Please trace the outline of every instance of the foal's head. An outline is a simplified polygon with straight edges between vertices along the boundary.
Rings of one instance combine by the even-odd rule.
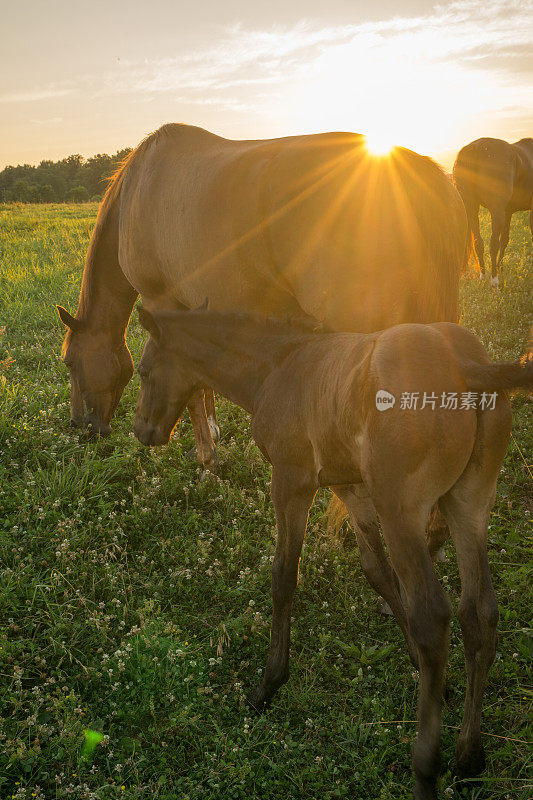
[[[81,427],[86,423],[96,434],[107,435],[110,431],[110,421],[126,385],[133,375],[133,362],[123,335],[113,336],[103,331],[95,331],[89,328],[87,323],[73,318],[63,307],[58,307],[60,318],[68,328],[63,345],[63,361],[68,367],[71,379],[71,427]]]
[[[203,385],[199,378],[184,366],[179,355],[164,347],[160,328],[150,315],[139,309],[139,318],[143,326],[150,334],[150,338],[146,344],[138,368],[141,384],[134,423],[134,433],[141,443],[153,446],[166,444],[169,440],[172,432],[191,397]]]

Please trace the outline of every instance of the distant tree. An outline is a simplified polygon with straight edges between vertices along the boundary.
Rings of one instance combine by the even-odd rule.
[[[83,183],[89,191],[89,195],[93,196],[97,194],[101,196],[106,187],[106,180],[113,172],[113,160],[111,156],[104,154],[99,154],[86,161],[80,173],[81,178]]]
[[[89,198],[89,194],[85,186],[81,185],[76,185],[78,186],[74,186],[67,191],[65,198],[67,202],[87,202]]]
[[[131,148],[126,148],[113,155],[98,154],[86,160],[80,154],[75,154],[56,162],[44,160],[37,166],[29,165],[7,166],[0,173],[0,202],[66,202],[83,202],[88,199],[101,200],[110,179],[130,152]]]
[[[22,179],[14,182],[9,192],[10,198],[12,201],[26,203],[34,201],[36,196],[36,187],[27,180]]]
[[[79,154],[69,156],[60,163],[64,165],[69,176],[73,177],[78,174],[84,163],[84,158]]]
[[[50,184],[44,184],[38,188],[38,197],[41,202],[54,202],[56,198],[56,194],[52,185]]]
[[[53,186],[56,196],[57,202],[64,202],[66,194],[68,190],[69,186],[68,182],[59,174],[54,176],[52,181],[51,179],[51,185]]]

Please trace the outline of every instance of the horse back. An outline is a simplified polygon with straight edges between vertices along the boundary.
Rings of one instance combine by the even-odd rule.
[[[460,150],[455,163],[453,172],[455,182],[464,199],[472,201],[489,209],[506,208],[511,202],[514,189],[516,158],[512,145],[503,140],[485,137],[473,141]]]
[[[144,143],[142,153],[130,164],[120,192],[120,265],[129,282],[141,293],[148,308],[171,309],[180,304],[195,308],[208,296],[213,310],[251,310],[267,314],[301,316],[303,312],[338,330],[370,331],[409,319],[424,322],[457,318],[458,279],[466,241],[466,219],[460,198],[443,171],[429,159],[399,148],[390,160],[372,159],[363,147],[363,137],[345,132],[252,141],[230,141],[191,126],[166,126]]]
[[[273,221],[267,233],[277,272],[281,274],[305,311],[336,330],[366,332],[407,321],[429,322],[439,319],[456,320],[458,276],[466,241],[466,218],[461,200],[451,182],[438,166],[429,159],[402,148],[396,148],[387,159],[378,159],[369,155],[361,138],[351,137],[325,156],[291,147],[280,151],[268,166],[269,190],[265,197],[269,214]]]

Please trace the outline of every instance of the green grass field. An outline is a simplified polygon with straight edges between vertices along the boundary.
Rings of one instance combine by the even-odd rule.
[[[0,798],[129,798],[210,798],[402,800],[411,796],[410,752],[414,733],[416,679],[394,622],[376,613],[375,597],[362,576],[357,554],[327,537],[324,516],[329,494],[321,492],[312,511],[295,604],[291,678],[263,717],[254,717],[243,702],[247,689],[258,681],[269,643],[271,561],[275,538],[274,516],[269,499],[269,470],[250,439],[247,415],[224,400],[217,401],[222,435],[219,475],[200,483],[198,468],[185,455],[194,443],[188,418],[169,447],[144,449],[131,434],[139,378],[127,386],[109,439],[95,442],[69,430],[69,383],[60,355],[63,332],[54,303],[75,311],[85,252],[97,211],[96,204],[63,206],[0,206],[0,396]],[[489,530],[489,555],[501,613],[499,650],[489,678],[484,707],[484,731],[489,765],[480,782],[460,788],[452,777],[453,755],[465,689],[464,662],[457,621],[453,619],[448,677],[449,699],[443,714],[442,797],[527,799],[532,796],[528,717],[533,690],[527,673],[532,654],[529,538],[533,505],[531,400],[519,394],[513,398],[514,426]],[[533,307],[533,260],[526,214],[515,216],[500,292],[491,291],[488,282],[466,277],[462,284],[463,324],[477,333],[494,358],[515,358],[524,351]],[[452,546],[447,561],[437,567],[456,607],[460,589]],[[145,337],[134,318],[127,336],[136,362]]]

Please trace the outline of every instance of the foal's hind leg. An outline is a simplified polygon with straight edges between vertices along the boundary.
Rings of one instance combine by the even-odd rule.
[[[458,614],[463,635],[467,676],[467,685],[463,721],[456,748],[457,770],[461,776],[475,776],[483,769],[485,761],[480,730],[483,693],[488,672],[494,658],[497,639],[498,608],[492,585],[487,554],[487,525],[496,490],[496,483],[508,442],[511,422],[508,399],[500,398],[495,410],[478,414],[478,431],[474,450],[470,463],[457,483],[440,501],[442,510],[449,524],[456,549],[462,588]]]
[[[375,508],[363,483],[352,486],[332,487],[332,490],[346,506],[352,522],[357,540],[362,569],[368,581],[375,591],[385,600],[405,637],[413,665],[418,669],[418,656],[416,648],[409,634],[406,614],[401,599],[398,587],[398,583],[384,549],[379,530],[379,524]]]
[[[495,656],[497,639],[498,607],[492,585],[487,556],[487,531],[488,513],[486,509],[473,511],[474,497],[468,503],[454,497],[452,492],[448,498],[445,507],[456,549],[462,588],[458,616],[463,636],[467,677],[466,696],[462,726],[456,749],[457,773],[463,777],[474,777],[484,769],[485,759],[481,738],[481,715],[482,701],[487,674]]]
[[[425,538],[425,525],[429,509],[421,504],[419,509],[411,502],[408,511],[402,502],[395,507],[388,504],[379,509],[382,526],[392,565],[401,582],[405,596],[409,633],[418,651],[419,668],[418,731],[413,753],[413,766],[415,774],[414,800],[436,800],[436,785],[440,756],[440,733],[441,711],[448,646],[451,604],[436,577]]]
[[[299,468],[283,469],[274,467],[272,475],[271,493],[276,515],[277,527],[277,541],[272,570],[272,585],[273,615],[271,631],[270,651],[262,681],[259,687],[248,695],[248,703],[255,709],[260,711],[280,686],[289,679],[289,666],[290,624],[293,598],[297,583],[300,555],[306,529],[309,510],[317,489],[307,472]]]

